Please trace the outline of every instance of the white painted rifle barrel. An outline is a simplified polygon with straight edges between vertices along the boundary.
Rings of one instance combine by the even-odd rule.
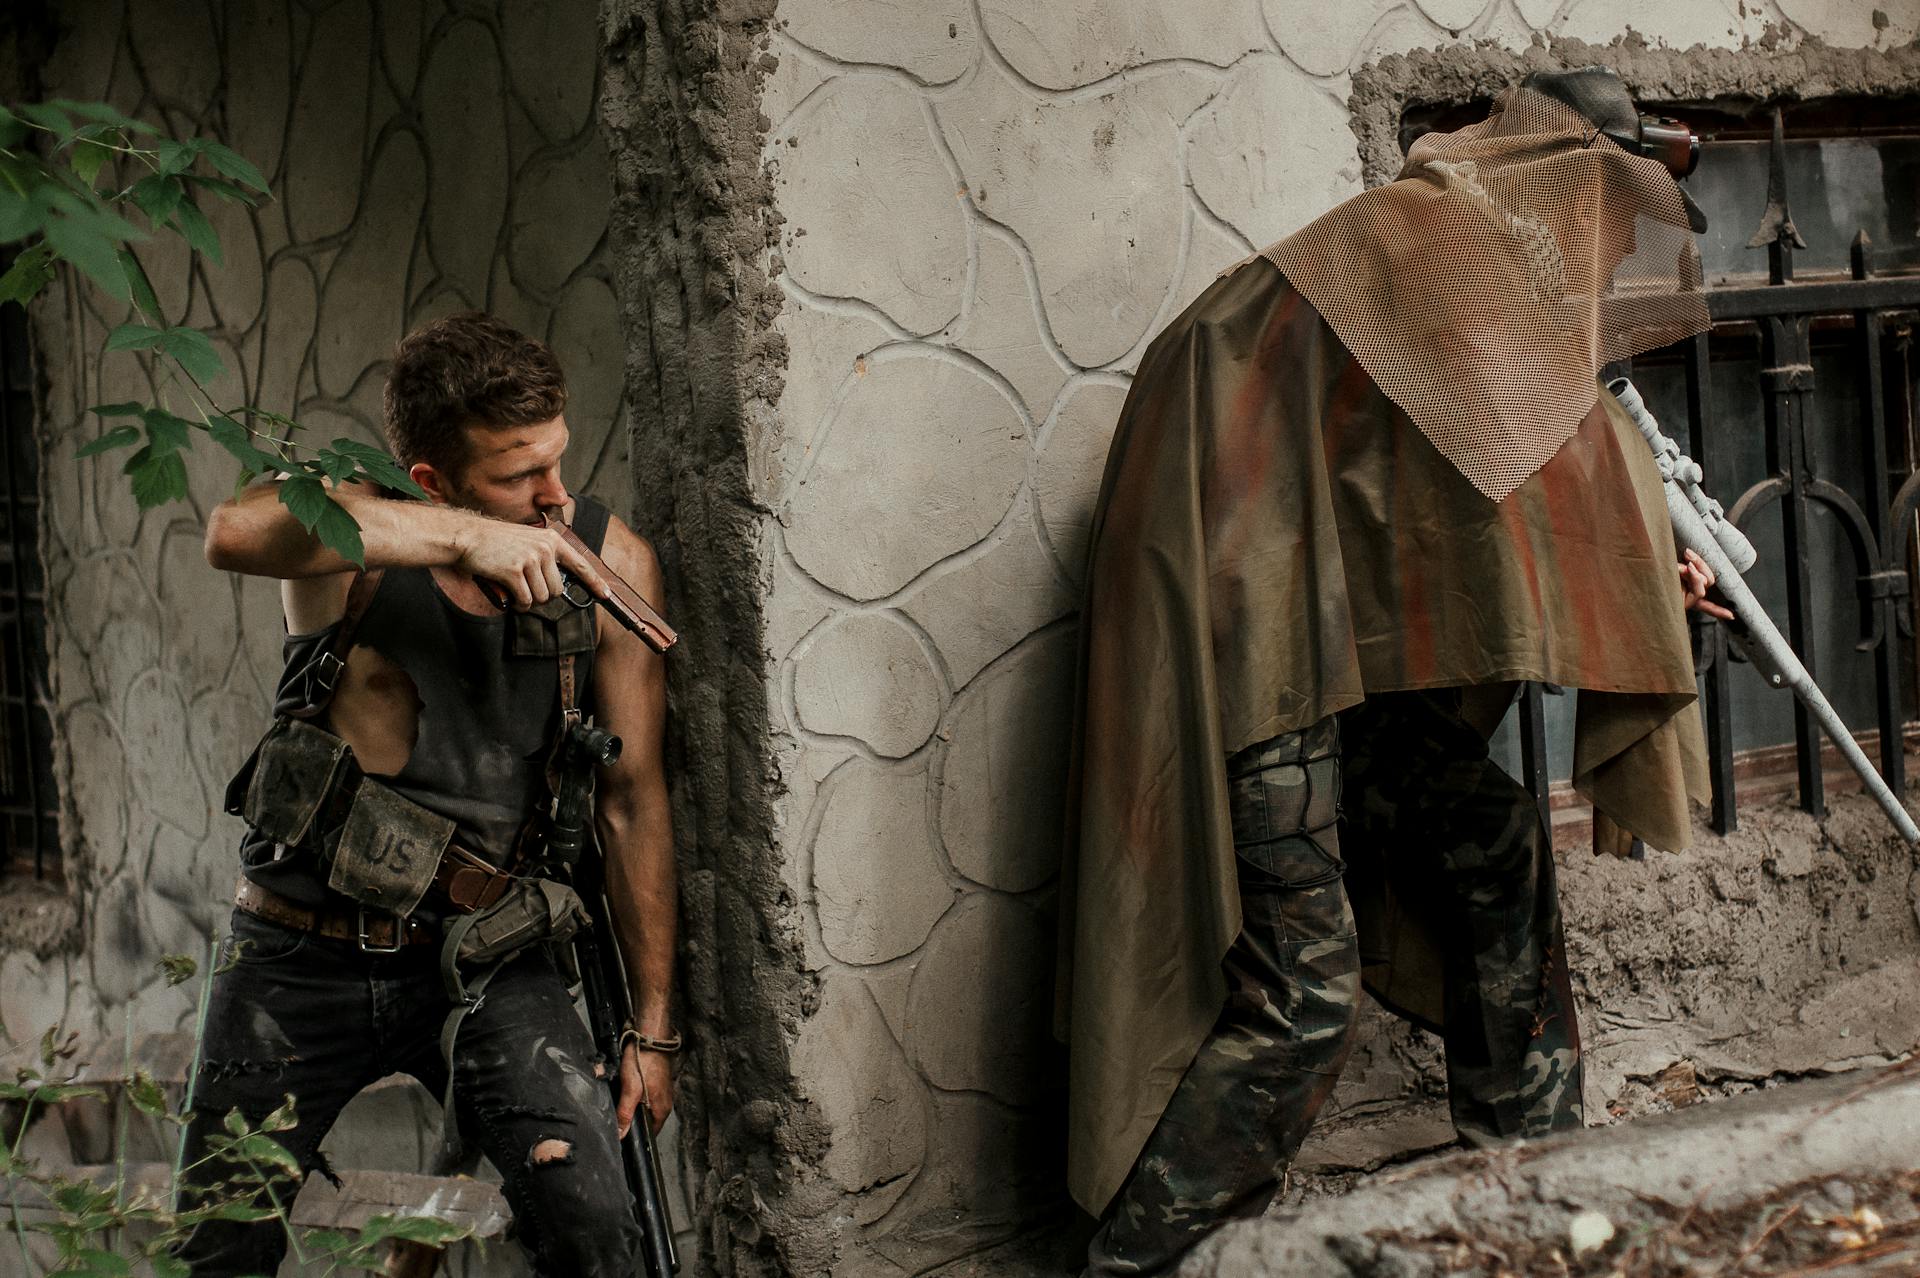
[[[1865,755],[1812,677],[1744,582],[1740,571],[1753,565],[1755,555],[1743,534],[1722,514],[1721,507],[1701,490],[1702,469],[1662,432],[1629,379],[1616,378],[1607,385],[1652,449],[1662,476],[1671,523],[1681,543],[1698,553],[1715,575],[1717,587],[1745,628],[1744,648],[1771,687],[1788,687],[1819,723],[1908,844],[1920,844],[1920,829]]]

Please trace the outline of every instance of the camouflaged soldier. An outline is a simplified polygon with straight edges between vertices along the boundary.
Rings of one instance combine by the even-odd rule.
[[[1416,142],[1404,173],[1228,271],[1149,347],[1116,430],[1091,533],[1063,904],[1060,1027],[1070,1046],[1069,1188],[1102,1223],[1088,1250],[1093,1275],[1167,1272],[1210,1229],[1268,1206],[1349,1055],[1360,990],[1445,1039],[1451,1116],[1469,1142],[1536,1135],[1581,1123],[1580,1054],[1551,858],[1534,798],[1490,760],[1486,741],[1524,680],[1578,690],[1574,782],[1604,817],[1662,849],[1687,845],[1690,801],[1707,797],[1685,608],[1701,603],[1710,579],[1677,557],[1657,471],[1636,429],[1596,381],[1601,365],[1707,327],[1691,235],[1700,222],[1659,153],[1685,130],[1645,122],[1609,70],[1540,74],[1502,97],[1485,124]]]

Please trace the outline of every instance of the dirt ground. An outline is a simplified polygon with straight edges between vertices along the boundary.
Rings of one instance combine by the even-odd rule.
[[[1649,1218],[1615,1232],[1607,1242],[1575,1255],[1572,1239],[1513,1237],[1490,1231],[1470,1237],[1451,1231],[1423,1235],[1390,1233],[1337,1246],[1356,1278],[1401,1278],[1408,1275],[1459,1275],[1477,1278],[1813,1278],[1911,1278],[1920,1273],[1920,1170],[1888,1177],[1830,1178],[1789,1185],[1733,1208],[1713,1211],[1647,1199]]]

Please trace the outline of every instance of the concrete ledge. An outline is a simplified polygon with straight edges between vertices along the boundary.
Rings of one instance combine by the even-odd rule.
[[[1186,1277],[1283,1273],[1291,1278],[1410,1278],[1511,1273],[1609,1274],[1659,1248],[1686,1267],[1651,1272],[1775,1274],[1816,1266],[1822,1275],[1920,1271],[1920,1058],[1894,1066],[1783,1086],[1673,1114],[1503,1148],[1449,1155],[1380,1177],[1346,1197],[1316,1202],[1295,1213],[1232,1225],[1200,1247],[1179,1272]],[[1577,1256],[1572,1244],[1575,1219],[1584,1216],[1584,1227],[1607,1237]]]

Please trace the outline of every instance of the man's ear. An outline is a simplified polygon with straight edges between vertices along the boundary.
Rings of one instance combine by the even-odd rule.
[[[409,475],[413,480],[433,501],[444,504],[451,500],[451,491],[446,479],[434,466],[426,462],[416,462],[409,469]]]

